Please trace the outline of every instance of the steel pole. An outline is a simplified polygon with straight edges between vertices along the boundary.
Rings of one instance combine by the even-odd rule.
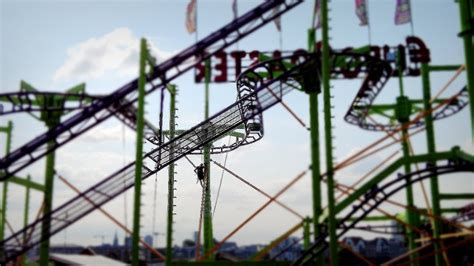
[[[174,192],[174,188],[175,178],[174,180],[175,163],[171,163],[168,167],[168,177],[169,175],[168,184],[168,201],[167,234],[166,261],[166,265],[170,266],[172,262],[173,240],[173,231],[174,199],[175,197]],[[175,125],[176,127],[175,118],[176,113],[175,106],[175,102],[177,90],[175,85],[168,85],[168,90],[170,93],[170,110],[169,133],[169,138],[172,139],[175,137]],[[174,155],[174,147],[175,146],[171,145],[170,150],[170,155],[172,159]]]
[[[43,212],[46,219],[42,223],[42,232],[41,230],[42,238],[44,239],[40,246],[40,259],[39,261],[41,266],[47,266],[49,263],[49,254],[50,240],[49,238],[50,234],[51,220],[50,213],[52,209],[54,178],[55,152],[52,152],[47,155],[46,160],[45,178],[44,195],[44,207]],[[48,149],[52,148],[55,144],[55,140],[48,141]],[[48,126],[50,131],[53,127],[53,126]]]
[[[407,217],[407,221],[410,226],[406,228],[408,243],[408,249],[412,250],[416,249],[417,245],[415,241],[416,238],[415,233],[411,228],[415,225],[413,212],[408,210],[406,213]],[[403,137],[402,145],[403,155],[406,159],[404,163],[404,171],[406,174],[411,173],[411,163],[409,159],[410,155],[407,136],[408,134],[408,130],[403,128],[402,133],[402,139]],[[414,207],[414,202],[412,185],[407,185],[406,189],[407,206]],[[418,257],[416,252],[410,254],[411,265],[416,266],[414,265],[419,265],[417,261],[417,257]]]
[[[431,110],[431,98],[430,73],[429,67],[427,63],[423,63],[421,67],[422,75],[423,98],[423,102],[424,110]],[[438,217],[442,215],[441,213],[439,193],[438,176],[434,174],[430,178],[431,201],[433,215],[438,216]],[[434,129],[432,113],[428,113],[425,117],[425,121],[427,144],[427,148],[428,154],[435,154],[436,152]],[[441,224],[439,219],[433,219],[433,236],[437,241],[434,241],[435,257],[435,262],[437,266],[443,266],[443,261],[440,244],[438,240],[441,234]],[[430,160],[429,162],[432,166],[436,166],[436,160]]]
[[[310,129],[311,144],[312,180],[312,191],[313,213],[313,236],[314,242],[321,234],[321,227],[319,223],[319,220],[321,212],[321,184],[320,161],[320,153],[319,130],[319,113],[318,92],[311,92],[309,95]],[[308,52],[315,52],[314,50],[316,38],[315,37],[315,29],[313,28],[308,30]],[[323,266],[323,256],[321,255],[316,258],[316,266]],[[318,73],[314,73],[316,76]]]
[[[204,159],[206,178],[205,185],[206,183],[205,190],[204,223],[203,233],[204,235],[204,254],[206,254],[212,249],[214,245],[213,241],[213,237],[211,201],[210,176],[210,149],[211,143],[209,143],[204,146]],[[205,66],[205,119],[209,119],[209,87],[211,74],[211,70],[210,61],[206,59]],[[214,255],[208,256],[208,260],[213,260]]]
[[[4,238],[6,219],[7,200],[8,190],[8,181],[4,181],[3,184],[2,205],[1,215],[0,234],[0,239],[3,240]],[[13,126],[12,122],[8,121],[7,127],[2,129],[6,134],[6,144],[5,155],[7,155],[10,153],[11,145],[11,133]]]
[[[144,102],[146,78],[146,72],[145,67],[146,67],[147,45],[146,40],[142,38],[141,41],[140,54],[139,71],[138,94],[138,105],[136,127],[136,157],[135,174],[134,197],[133,233],[132,236],[132,265],[137,266],[139,265],[139,251],[140,229],[140,213],[141,203],[142,167],[143,163],[142,159],[143,147],[144,112]]]
[[[470,106],[471,116],[471,128],[472,140],[474,143],[474,50],[473,33],[474,29],[472,29],[471,20],[474,19],[472,10],[474,10],[474,7],[470,7],[469,0],[459,0],[460,20],[461,28],[461,32],[460,36],[463,40],[464,48],[465,59],[465,63],[467,78],[467,85],[469,93]],[[471,0],[471,5],[474,5],[474,4]]]
[[[8,195],[8,182],[6,179],[3,183],[2,205],[1,210],[0,232],[0,240],[4,240],[6,220]],[[9,155],[11,148],[11,138],[13,126],[13,123],[10,121],[8,121],[7,127],[2,129],[6,134],[6,144],[5,155]],[[1,254],[0,255],[3,255],[4,249],[3,245],[0,249]]]
[[[328,0],[322,0],[321,3],[322,25],[322,68],[323,88],[324,110],[325,137],[326,155],[327,183],[328,205],[328,228],[330,244],[329,245],[330,257],[331,265],[336,266],[338,265],[338,240],[336,234],[337,227],[335,206],[334,189],[333,149],[332,138],[331,106],[330,85],[330,81],[329,36],[328,31],[329,27],[328,10]]]
[[[404,96],[403,81],[403,75],[401,65],[400,63],[401,61],[400,55],[398,53],[397,58],[398,74],[399,80],[400,96],[396,100],[396,116],[399,123],[402,124],[409,122],[410,118],[411,110],[411,105],[408,97]],[[405,174],[411,173],[411,167],[409,143],[408,131],[405,127],[402,131],[402,148],[404,159],[404,168]],[[414,215],[412,211],[406,211],[407,218],[407,222],[411,226],[406,228],[406,233],[408,241],[408,246],[410,250],[414,250],[416,247],[415,239],[416,237],[415,233],[412,229],[415,224],[414,219]],[[411,184],[406,187],[407,206],[414,207],[413,189]],[[411,261],[411,265],[415,266],[418,265],[417,258],[418,257],[416,251],[410,254]]]
[[[26,186],[25,196],[24,213],[24,220],[23,225],[24,223],[24,228],[26,228],[28,224],[29,217],[29,213],[30,195],[30,186]],[[24,233],[23,240],[25,244],[27,240],[27,231],[25,231]],[[22,256],[21,259],[22,257],[21,265],[24,265],[26,261],[26,256]],[[27,175],[27,181],[30,182],[31,180],[31,179],[30,175]]]
[[[303,221],[303,249],[306,250],[310,247],[310,227],[311,219],[308,217],[306,217]]]

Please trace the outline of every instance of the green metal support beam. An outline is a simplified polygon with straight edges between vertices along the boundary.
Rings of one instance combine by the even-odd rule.
[[[434,72],[443,71],[441,72],[448,71],[454,71],[458,70],[461,66],[462,65],[428,65],[428,69],[430,72]]]
[[[431,110],[432,106],[431,99],[431,93],[430,76],[429,76],[431,69],[427,63],[423,63],[421,67],[423,90],[423,100],[424,110]],[[437,216],[441,216],[441,210],[439,194],[438,176],[433,174],[430,178],[431,202],[433,215]],[[424,118],[425,122],[428,154],[432,154],[436,153],[433,117],[431,111]],[[436,241],[434,242],[435,256],[435,264],[438,266],[443,266],[443,261],[440,243]],[[438,219],[432,219],[433,233],[433,237],[438,240],[441,235],[442,225]],[[449,69],[446,66],[442,67],[438,66],[436,71],[440,71],[441,69]],[[429,163],[436,167],[436,161],[430,159]]]
[[[469,0],[459,0],[460,20],[461,28],[461,32],[460,36],[463,40],[464,48],[465,59],[465,63],[467,78],[467,84],[469,95],[470,106],[471,116],[471,126],[472,140],[474,143],[474,44],[472,32],[473,31],[471,22],[473,18],[472,11],[472,7],[470,8]]]
[[[8,185],[9,181],[5,180],[3,183],[3,189],[2,200],[1,211],[0,232],[0,240],[4,240],[5,234],[6,217],[7,213],[8,189]],[[11,149],[11,141],[12,137],[13,123],[9,120],[7,126],[2,128],[2,132],[6,133],[5,155],[9,154]],[[3,245],[1,248],[0,246],[0,255],[4,256],[3,255],[4,249]]]
[[[44,204],[43,213],[45,214],[52,211],[54,186],[55,164],[55,152],[51,152],[46,157],[44,193]],[[40,245],[40,257],[39,261],[40,265],[45,266],[49,264],[49,249],[50,245],[49,234],[51,226],[51,220],[48,216],[41,224],[41,230],[42,238],[45,239]],[[49,130],[56,127],[60,123],[61,117],[64,113],[61,111],[43,111],[40,115],[40,120],[43,121]],[[41,104],[45,104],[51,107],[58,107],[64,104],[65,99],[60,99],[53,96],[45,97],[38,96],[37,101]],[[23,81],[21,83],[21,90],[36,91],[32,86]],[[52,140],[47,143],[47,149],[51,151],[55,144],[55,140]]]
[[[363,218],[362,221],[368,222],[385,221],[393,221],[393,219],[387,216],[368,216]],[[353,217],[355,218],[350,218],[349,221],[354,221],[359,219],[359,217]],[[342,219],[340,218],[338,218],[338,221]]]
[[[211,179],[210,168],[210,149],[212,144],[210,143],[204,146],[204,152],[203,156],[205,168],[206,178],[205,194],[204,213],[203,225],[204,243],[204,254],[206,254],[213,248],[214,244],[213,236],[212,217],[211,187],[210,184]],[[210,61],[206,59],[205,66],[205,119],[209,119],[209,87],[211,75],[211,70]],[[214,255],[210,255],[212,256],[208,256],[207,260],[212,261],[214,260]]]
[[[410,101],[408,97],[404,96],[404,87],[402,71],[400,53],[397,56],[397,63],[399,75],[399,85],[400,95],[397,99],[397,106],[395,110],[396,118],[400,125],[404,125],[405,123],[409,122],[410,118],[411,110],[411,105]],[[407,221],[410,226],[406,228],[406,233],[408,244],[409,250],[415,250],[417,246],[416,241],[416,235],[412,228],[415,226],[415,218],[413,212],[407,212]],[[408,129],[404,128],[402,131],[402,142],[401,140],[403,155],[405,157],[410,157]],[[407,206],[411,207],[415,207],[414,201],[413,190],[412,185],[408,185],[405,190],[406,192],[406,198]],[[419,265],[418,256],[418,252],[413,252],[415,253],[410,253],[410,265],[415,266]],[[403,163],[405,175],[411,173],[411,163],[407,161]]]
[[[460,149],[460,147],[458,146],[456,146],[452,149],[455,155],[455,157],[461,159],[465,161],[474,162],[474,155],[469,154]]]
[[[319,101],[317,92],[310,92],[309,95],[310,130],[311,144],[311,148],[312,192],[313,216],[313,242],[321,235],[321,227],[318,221],[321,214],[322,208],[321,204],[322,200],[321,193],[321,182],[320,159],[319,120]],[[314,44],[316,40],[315,35],[315,29],[313,28],[308,31],[308,52],[314,52]],[[316,257],[316,266],[323,266],[323,255]],[[314,75],[318,75],[316,72]]]
[[[474,193],[443,193],[439,194],[439,199],[442,200],[461,200],[470,199],[474,199]]]
[[[360,188],[356,190],[350,195],[342,200],[336,207],[336,213],[339,213],[352,204],[359,198],[365,194],[368,191],[375,185],[381,182],[386,178],[397,171],[399,168],[405,164],[405,162],[410,162],[411,164],[420,163],[425,163],[431,160],[439,161],[442,160],[450,160],[448,159],[456,160],[458,153],[454,148],[450,151],[444,152],[438,152],[434,154],[424,154],[405,157],[400,158],[388,166],[382,171],[372,178],[363,184]],[[322,216],[319,221],[322,222],[321,219],[325,219],[328,217]]]
[[[167,242],[166,251],[166,265],[169,266],[171,265],[173,256],[173,227],[174,205],[174,197],[175,199],[174,190],[174,186],[175,180],[174,176],[175,170],[175,163],[173,163],[168,166],[168,204],[167,223],[167,227],[166,244]],[[175,107],[176,100],[177,90],[175,85],[169,84],[167,88],[170,95],[170,109],[169,132],[169,138],[172,139],[175,137],[175,128],[176,124],[175,120],[176,116],[176,105]],[[174,148],[173,144],[170,148],[170,156],[173,157],[174,155]]]
[[[407,221],[410,226],[406,228],[406,232],[408,243],[408,250],[415,250],[417,247],[416,239],[416,235],[412,228],[415,226],[415,220],[414,213],[408,210],[407,215]],[[408,130],[403,128],[402,133],[402,137],[405,141],[402,141],[402,145],[403,155],[405,158],[410,156],[410,153],[408,143]],[[406,190],[407,206],[411,207],[415,207],[414,203],[413,190],[412,185],[407,185]],[[410,259],[411,263],[410,264],[414,266],[419,265],[418,257],[418,253],[410,253]],[[411,173],[411,164],[408,160],[403,163],[405,175]]]
[[[38,191],[40,192],[44,192],[45,190],[45,186],[36,182],[32,181],[31,182],[31,178],[27,178],[27,179],[19,177],[14,176],[9,179],[9,182],[22,186],[29,189],[33,189]]]
[[[25,194],[24,213],[24,217],[23,226],[25,229],[28,224],[29,218],[29,213],[30,197],[30,193],[31,187],[29,186],[25,186],[26,190],[25,189]],[[23,236],[23,240],[26,244],[28,236],[26,231],[25,231]],[[22,260],[21,265],[25,265],[26,260],[26,256],[22,256]],[[32,183],[30,175],[28,175],[26,180],[28,183]]]
[[[335,203],[334,176],[332,133],[331,97],[330,72],[330,60],[329,55],[330,51],[329,40],[329,11],[328,6],[329,0],[321,0],[322,36],[322,70],[323,88],[324,110],[325,143],[326,151],[326,168],[327,174],[326,178],[327,182],[328,210],[328,222],[329,244],[329,248],[331,261],[331,265],[335,266],[339,265],[338,260],[338,241],[336,233],[337,228]]]
[[[303,228],[303,249],[306,250],[310,247],[311,240],[310,239],[311,232],[310,231],[311,218],[307,217],[304,219]]]
[[[48,213],[52,211],[53,189],[54,180],[54,176],[55,170],[54,171],[55,159],[55,154],[56,153],[52,152],[47,155],[46,160],[45,179],[44,200],[44,204],[43,213]],[[51,224],[51,220],[49,216],[42,224],[42,235],[45,235],[44,240],[40,246],[40,262],[39,260],[41,266],[47,266],[49,263],[49,250],[50,244],[49,239],[49,235]],[[55,140],[51,140],[47,145],[49,150],[53,149]]]
[[[142,173],[143,161],[142,162],[143,144],[144,118],[144,108],[145,100],[144,102],[146,79],[146,72],[147,44],[146,40],[142,37],[140,45],[139,73],[138,90],[138,102],[136,128],[136,156],[135,175],[134,198],[133,232],[132,237],[132,266],[139,266],[139,251],[140,229],[140,220],[141,198]]]

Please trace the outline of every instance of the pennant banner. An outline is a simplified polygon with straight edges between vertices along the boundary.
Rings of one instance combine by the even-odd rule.
[[[411,17],[410,4],[409,0],[397,0],[397,3],[395,17],[395,24],[398,25],[399,25],[411,22]]]
[[[190,33],[194,33],[196,30],[196,0],[191,0],[187,6],[186,20],[185,25],[186,23],[186,28],[189,34]]]
[[[313,19],[314,19],[313,23],[314,23],[313,27],[316,29],[322,28],[321,27],[321,2],[320,0],[316,0],[315,2],[314,11],[314,15]]]
[[[238,16],[238,13],[237,0],[233,0],[232,5],[232,9],[234,17],[234,21]]]
[[[356,6],[356,14],[360,21],[360,26],[364,26],[368,25],[368,24],[367,5],[366,0],[355,0]]]
[[[281,16],[277,16],[274,20],[276,28],[277,28],[277,30],[281,32]],[[278,13],[280,9],[279,5],[278,7],[273,8],[273,13],[274,15]]]

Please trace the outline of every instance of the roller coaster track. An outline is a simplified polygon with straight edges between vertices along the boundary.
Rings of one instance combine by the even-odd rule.
[[[315,69],[319,69],[317,56],[308,54],[299,58],[295,65],[284,63],[288,58],[281,58],[260,63],[242,73],[237,82],[240,99],[233,104],[175,138],[145,154],[143,158],[144,162],[142,180],[145,179],[188,154],[248,121],[259,121],[251,119],[259,116],[262,112],[281,101],[281,97],[299,85],[308,66],[313,65]],[[9,261],[28,249],[44,240],[41,235],[40,224],[45,220],[52,221],[48,237],[54,235],[133,186],[135,175],[135,163],[132,162],[62,205],[1,242],[0,246],[4,246],[6,253],[5,261]],[[31,235],[30,241],[24,245],[19,245],[16,241],[16,237],[26,235]],[[273,75],[272,70],[275,65],[282,71]],[[157,166],[153,168],[146,167],[147,162]],[[255,132],[261,129],[255,128]],[[288,64],[293,67],[287,68]]]
[[[252,131],[259,133],[262,129],[260,129],[262,112],[281,101],[283,95],[296,88],[316,86],[320,84],[307,76],[317,76],[320,71],[319,58],[316,54],[302,54],[295,57],[284,57],[263,62],[256,65],[242,73],[237,82],[239,100],[225,109],[175,138],[164,144],[154,149],[143,157],[144,162],[142,179],[145,179],[168,165],[243,124],[249,125],[245,129],[250,131],[248,135],[252,135]],[[40,231],[39,224],[46,219],[51,219],[51,230],[48,237],[57,233],[120,194],[134,185],[135,162],[133,162],[119,170],[90,188],[29,225],[22,230],[13,234],[0,244],[6,248],[6,260],[11,260],[20,254],[43,240]],[[377,71],[384,71],[391,68],[384,62],[368,56],[366,66],[370,73]],[[18,235],[31,235],[31,240],[26,244],[18,244],[15,240]],[[340,56],[347,57],[351,54],[334,54],[334,60]],[[154,169],[147,167],[147,162],[156,165]],[[383,86],[385,81],[378,84]]]
[[[361,71],[369,73],[377,73],[380,75],[378,76],[371,75],[372,81],[363,85],[368,88],[378,87],[378,91],[383,87],[390,76],[392,70],[389,64],[368,55],[346,52],[332,51],[332,61],[331,74],[333,78],[339,76],[344,72],[343,67],[336,63],[342,60],[359,60],[358,69]],[[239,133],[246,137],[238,138],[229,146],[223,146],[211,147],[211,154],[224,153],[236,149],[237,147],[247,145],[255,142],[262,138],[264,133],[263,128],[263,118],[261,115],[258,117],[254,117],[254,121],[246,121],[242,127],[236,128],[244,131]],[[135,130],[136,112],[131,107],[118,115],[120,115],[119,119],[121,120],[131,128]],[[147,139],[156,145],[158,144],[156,136],[158,131],[145,122],[145,127],[147,132],[150,132]],[[304,58],[309,55],[303,50],[298,53],[289,57],[292,63],[300,57]],[[270,69],[266,69],[263,71],[277,72],[278,67],[273,64]],[[199,149],[190,154],[202,154],[203,150]],[[241,98],[246,92],[239,90],[239,98]]]
[[[263,118],[261,114],[259,114],[245,121],[228,134],[233,137],[233,141],[229,145],[223,144],[220,146],[216,146],[212,145],[210,148],[210,154],[217,154],[231,151],[239,147],[253,143],[261,139],[264,135],[263,124]],[[136,113],[137,115],[136,107],[132,105],[129,105],[125,108],[116,108],[120,110],[116,114],[115,112],[116,117],[126,125],[133,130],[136,130]],[[159,145],[159,132],[157,128],[153,126],[153,124],[145,120],[144,127],[144,136],[146,140],[155,145]],[[203,154],[204,150],[203,147],[190,152],[190,154]],[[240,99],[247,92],[238,90],[238,98]]]
[[[393,229],[396,229],[396,227],[391,225],[367,225],[363,226],[355,226],[351,229],[355,230],[359,230],[373,233],[382,234],[395,235],[393,234],[402,235],[405,234],[401,231],[394,231]],[[391,229],[392,229],[392,230],[388,230]]]
[[[239,100],[225,109],[175,138],[144,155],[144,160],[156,165],[153,170],[144,164],[142,180],[145,179],[186,155],[195,152],[201,147],[243,124],[248,136],[252,132],[263,132],[261,113],[279,102],[283,96],[297,86],[303,78],[298,72],[311,64],[317,64],[317,60],[311,60],[312,56],[307,55],[290,69],[279,59],[261,63],[243,73],[237,83],[239,90]],[[124,115],[137,99],[138,80],[135,79],[109,95],[99,99],[94,99],[90,106],[75,107],[83,110],[67,120],[57,127],[37,137],[0,160],[1,180],[5,180],[22,169],[114,115],[127,119],[131,118]],[[268,0],[262,4],[182,52],[154,68],[153,74],[147,77],[147,94],[159,89],[211,56],[229,46],[301,3],[303,0]],[[40,230],[40,223],[45,220],[52,220],[49,238],[109,201],[134,185],[135,162],[132,162],[108,177],[6,239],[0,243],[6,250],[4,261],[10,261],[43,240]],[[464,171],[474,171],[474,163],[456,161],[443,166],[431,167],[402,176],[374,191],[359,204],[353,206],[352,210],[339,224],[340,231],[337,236],[344,234],[385,200],[408,185],[425,179],[434,174],[440,175]],[[365,90],[360,90],[351,108],[360,110],[353,114],[351,122],[361,124],[360,114],[368,100],[371,105],[388,78],[387,69],[380,65],[372,68],[364,82]],[[327,246],[326,235],[322,235],[315,244],[296,261],[296,265],[303,263],[307,256],[313,257],[321,253]],[[261,76],[259,68],[268,72],[277,63],[283,74],[274,76]],[[30,242],[20,245],[16,242],[16,238],[31,234]],[[348,222],[357,211],[363,212],[357,220]],[[47,149],[46,144],[54,139],[54,147]],[[241,143],[224,149],[232,150],[238,147]],[[283,6],[278,12],[272,12],[273,8]],[[465,106],[453,109],[455,113]],[[441,117],[452,115],[447,111]]]
[[[148,94],[158,89],[162,89],[173,80],[213,55],[255,31],[264,25],[300,4],[304,0],[268,0],[208,36],[185,50],[153,68],[152,74],[147,77],[146,93]],[[33,140],[12,152],[0,160],[0,168],[3,172],[0,180],[5,180],[30,164],[41,158],[51,151],[56,149],[109,118],[118,111],[114,107],[119,101],[126,104],[118,106],[123,107],[133,104],[138,99],[138,79],[135,79],[103,98],[95,100],[92,104],[51,130],[38,136]],[[55,144],[47,147],[48,142]]]
[[[297,57],[285,57],[262,62],[243,72],[237,82],[239,100],[225,109],[175,138],[146,154],[143,158],[144,162],[142,179],[145,179],[168,165],[243,124],[248,125],[249,135],[254,131],[258,134],[261,130],[261,114],[267,109],[281,101],[284,95],[294,88],[316,86],[319,82],[309,82],[308,75],[318,75],[320,68],[319,57],[314,54],[302,54]],[[50,219],[51,225],[50,236],[55,234],[120,194],[134,185],[135,162],[133,162],[113,174],[29,225],[22,230],[12,235],[0,244],[4,246],[7,252],[6,260],[10,260],[43,240],[38,226],[43,220]],[[368,57],[367,59],[369,72],[389,68],[388,64]],[[31,234],[31,241],[23,246],[14,241],[18,235]],[[156,166],[154,169],[147,167],[146,162]],[[339,56],[351,56],[348,54],[335,54],[335,59]]]
[[[449,161],[444,165],[434,166],[434,167],[428,164],[426,168],[408,174],[402,175],[378,188],[373,189],[363,197],[359,204],[353,204],[351,211],[339,221],[338,226],[339,231],[336,237],[340,238],[351,229],[355,227],[357,223],[361,221],[371,212],[391,196],[408,186],[412,184],[423,180],[435,175],[439,176],[451,173],[462,172],[474,172],[474,162],[465,160],[460,158],[454,161]],[[317,239],[313,245],[302,254],[292,265],[310,265],[312,260],[322,253],[328,246],[326,239],[328,235],[327,232],[323,232],[321,236]],[[352,219],[352,217],[357,217],[356,219]]]
[[[0,94],[0,101],[10,103],[4,106],[4,103],[0,103],[0,116],[24,112],[57,112],[74,111],[85,108],[91,105],[93,101],[104,97],[99,95],[91,95],[84,93],[37,92],[30,91],[26,92],[22,92],[6,93]],[[235,140],[229,145],[224,144],[221,146],[211,146],[210,153],[214,154],[226,152],[233,150],[242,145],[247,145],[255,142],[263,137],[263,118],[261,114],[245,122],[235,130],[229,134]],[[118,111],[113,115],[132,130],[136,130],[137,112],[135,105],[118,102],[113,108]],[[159,145],[159,131],[152,123],[145,119],[144,124],[144,138],[151,143],[155,145]],[[74,102],[68,102],[67,106],[64,100],[53,107],[45,103],[45,99],[75,99]],[[191,152],[194,154],[203,154],[203,148]]]
[[[104,96],[98,95],[91,95],[83,92],[79,93],[44,92],[34,91],[19,91],[21,92],[0,93],[0,116],[26,112],[30,113],[41,112],[59,112],[76,111],[90,106],[94,100],[104,98]],[[114,106],[114,108],[117,112],[113,114],[126,125],[135,130],[136,116],[137,109],[132,105],[128,105],[126,107]],[[149,121],[145,120],[144,138],[153,144],[157,143],[158,130]],[[47,104],[48,99],[56,100],[58,102],[55,105]],[[65,99],[73,99],[76,101],[65,101]],[[4,104],[8,102],[8,106]]]
[[[349,108],[344,118],[346,122],[358,126],[363,129],[374,131],[394,131],[400,126],[398,123],[382,124],[377,123],[368,120],[368,114],[370,109],[383,87],[374,85],[372,80],[381,74],[379,73],[368,73],[368,74],[364,82]],[[467,88],[466,86],[458,92],[458,98],[447,105],[433,113],[433,120],[439,120],[449,117],[459,112],[469,104],[469,97]],[[424,125],[424,121],[422,120],[410,125],[409,129],[417,128]],[[364,61],[354,63],[350,62],[350,64],[360,64]]]
[[[474,203],[471,203],[464,207],[460,208],[459,213],[450,219],[451,221],[458,222],[464,222],[474,220]]]

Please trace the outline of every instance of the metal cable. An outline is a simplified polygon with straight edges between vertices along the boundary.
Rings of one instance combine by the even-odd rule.
[[[219,185],[218,189],[214,206],[213,211],[212,217],[214,217],[214,216],[216,209],[220,193],[222,183],[225,170],[223,168],[222,170]],[[224,167],[226,166],[228,155],[230,153],[226,153],[225,155],[224,162]],[[229,136],[228,145],[230,144],[231,136]]]

